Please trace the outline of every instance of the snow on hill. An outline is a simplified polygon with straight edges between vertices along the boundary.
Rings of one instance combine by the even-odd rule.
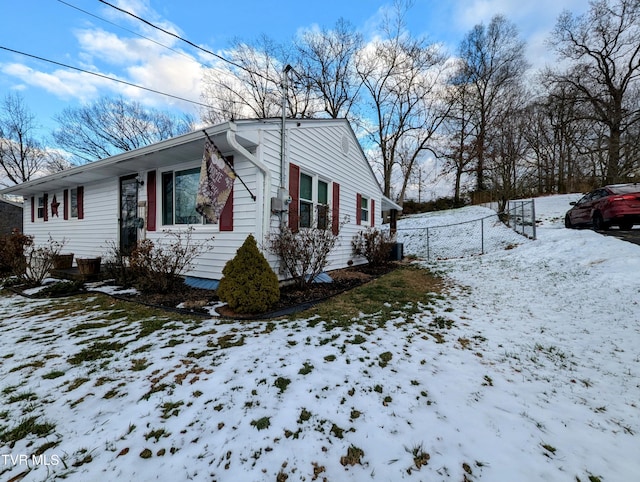
[[[350,481],[637,481],[640,465],[640,247],[587,230],[565,230],[561,220],[573,195],[537,199],[538,240],[518,237],[484,255],[421,263],[445,276],[449,288],[445,298],[417,313],[406,313],[366,330],[356,319],[352,326],[329,328],[325,320],[279,320],[272,323],[213,319],[193,325],[178,321],[141,336],[124,315],[96,305],[71,316],[63,301],[0,298],[0,478],[7,480],[24,475],[23,481],[65,480]],[[487,212],[478,207],[402,219],[399,227],[449,224]],[[123,346],[108,358],[74,364],[72,355],[97,343],[119,343]],[[50,465],[15,462],[39,448]],[[425,329],[434,323],[443,325],[442,340],[425,335]],[[406,254],[422,252],[417,238],[407,241]],[[42,438],[32,431],[46,423],[56,428]]]

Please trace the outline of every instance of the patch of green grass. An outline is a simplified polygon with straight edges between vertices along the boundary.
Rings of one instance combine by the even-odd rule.
[[[331,354],[333,355],[328,355],[324,357],[324,360],[328,362],[332,362],[336,360],[336,355]]]
[[[156,443],[157,442],[163,437],[167,437],[171,434],[168,432],[163,428],[160,429],[152,430],[144,434],[145,440],[150,440],[148,439],[154,438]]]
[[[77,334],[77,336],[81,336],[86,334],[85,332],[102,328],[108,327],[110,324],[103,321],[99,322],[88,322],[80,323],[74,326],[67,331],[71,335]]]
[[[245,343],[245,336],[243,335],[237,338],[236,334],[231,333],[226,335],[221,336],[217,341],[211,341],[207,343],[207,346],[211,348],[219,348],[224,349],[234,347],[243,346]]]
[[[397,316],[392,313],[402,310],[405,314],[417,313],[424,310],[424,304],[433,304],[434,296],[444,291],[444,285],[441,279],[425,268],[412,265],[400,267],[382,276],[371,282],[344,293],[299,314],[300,318],[309,318],[314,315],[319,319],[324,320],[327,331],[337,326],[349,326],[362,315],[375,315],[383,322]]]
[[[262,418],[255,420],[250,421],[250,425],[255,427],[258,430],[262,430],[268,428],[270,425],[270,417],[262,417]]]
[[[115,351],[120,351],[125,345],[121,343],[113,341],[98,341],[85,348],[68,359],[68,362],[74,365],[78,365],[84,362],[97,360],[111,357]]]
[[[311,364],[307,362],[304,362],[303,366],[299,371],[298,373],[302,375],[306,375],[310,373],[314,368],[315,367]]]
[[[13,395],[9,398],[8,402],[10,403],[14,403],[22,401],[33,401],[38,399],[36,398],[38,398],[36,394],[32,392],[22,392],[15,395]]]
[[[541,445],[544,450],[549,453],[545,453],[546,456],[555,455],[556,451],[556,448],[548,444],[546,444],[542,443]]]
[[[14,372],[22,370],[28,368],[42,368],[45,364],[43,360],[37,360],[32,362],[31,362],[20,365],[12,368],[9,372]]]
[[[138,359],[135,359],[131,360],[131,365],[132,363],[131,370],[134,371],[142,371],[146,369],[150,364],[148,363],[146,358],[142,358]]]
[[[68,386],[66,391],[69,392],[74,390],[90,380],[89,378],[79,377],[75,379]]]
[[[331,430],[330,431],[334,436],[340,439],[344,438],[343,437],[344,431],[345,430],[341,428],[334,423],[333,422]]]
[[[280,393],[283,393],[291,382],[291,380],[287,378],[282,377],[278,377],[275,381],[274,384],[280,391]]]
[[[364,455],[364,451],[361,449],[353,445],[351,445],[347,450],[347,454],[341,457],[340,460],[341,465],[345,466],[349,465],[353,466],[357,464],[361,464],[361,459]]]
[[[391,360],[393,356],[391,352],[385,352],[379,355],[379,366],[383,368],[387,366],[388,362],[391,361]]]
[[[306,410],[306,408],[303,408],[301,411],[298,421],[299,425],[300,424],[306,421],[307,421],[311,418],[312,414],[312,413]]]
[[[148,336],[157,331],[168,329],[174,329],[178,326],[174,324],[169,324],[174,320],[170,319],[161,317],[154,317],[149,319],[144,319],[140,322],[141,328],[140,332],[138,334],[138,339]]]
[[[41,376],[46,380],[53,380],[54,378],[58,378],[64,375],[66,373],[61,370],[53,370],[48,373],[45,373],[45,374]]]
[[[55,425],[47,422],[41,423],[37,423],[37,416],[22,419],[19,424],[12,429],[0,432],[0,441],[6,443],[15,442],[24,438],[28,435],[32,434],[40,437],[44,437],[48,435],[55,429]]]
[[[162,412],[161,418],[166,419],[172,416],[178,416],[180,409],[178,408],[185,404],[182,400],[177,402],[166,402],[161,406]]]

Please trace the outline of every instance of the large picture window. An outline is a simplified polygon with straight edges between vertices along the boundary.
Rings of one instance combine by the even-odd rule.
[[[172,172],[166,172],[162,174],[162,219],[163,225],[184,224],[200,224],[204,221],[202,217],[196,210],[196,197],[199,181],[200,167],[191,169]]]

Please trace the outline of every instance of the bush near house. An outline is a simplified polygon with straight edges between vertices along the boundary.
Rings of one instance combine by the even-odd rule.
[[[346,217],[334,231],[331,216],[327,210],[327,221],[325,226],[305,228],[294,230],[287,226],[281,226],[279,230],[268,235],[266,239],[267,250],[278,257],[285,271],[296,283],[300,288],[304,288],[311,284],[319,274],[323,272],[328,264],[328,256],[339,241],[339,231],[348,220]]]
[[[10,234],[0,236],[0,277],[5,278],[11,276],[20,276],[25,273],[26,265],[26,260],[24,254],[27,247],[33,245],[33,237],[25,235],[17,231],[14,231]]]
[[[370,228],[366,230],[358,232],[352,239],[352,246],[353,254],[357,256],[361,256],[365,257],[370,265],[375,266],[379,266],[387,264],[391,258],[392,239],[391,234],[387,231],[382,231]]]
[[[279,284],[277,277],[264,256],[259,250],[255,238],[250,234],[238,250],[234,258],[228,261],[223,270],[223,277],[216,292],[221,301],[226,302],[231,309],[239,313],[256,313],[268,311],[279,299],[280,295]]]
[[[212,242],[213,238],[198,242],[192,239],[193,226],[183,232],[165,231],[167,237],[155,243],[148,239],[140,241],[128,259],[129,269],[133,286],[146,293],[167,293],[174,289],[176,285],[184,282],[182,275],[193,267],[193,262]],[[116,265],[109,268],[117,270],[118,263],[125,263],[122,253],[115,252],[111,261]]]

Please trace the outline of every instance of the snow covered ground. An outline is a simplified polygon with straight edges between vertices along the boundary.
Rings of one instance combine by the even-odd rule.
[[[640,479],[640,247],[587,230],[565,230],[561,219],[574,195],[537,198],[538,240],[517,237],[504,248],[481,255],[424,264],[447,278],[448,294],[415,314],[413,309],[381,324],[375,318],[355,320],[352,326],[327,329],[326,320],[291,319],[271,323],[206,320],[131,323],[93,296],[84,305],[70,311],[67,299],[49,301],[10,297],[0,298],[0,480],[88,480],[305,481],[631,481]],[[403,229],[423,223],[444,224],[490,214],[480,207],[401,219]],[[442,337],[425,336],[427,326],[440,326]],[[421,250],[415,239],[405,245],[405,255]],[[103,358],[91,359],[86,348],[102,349]]]

